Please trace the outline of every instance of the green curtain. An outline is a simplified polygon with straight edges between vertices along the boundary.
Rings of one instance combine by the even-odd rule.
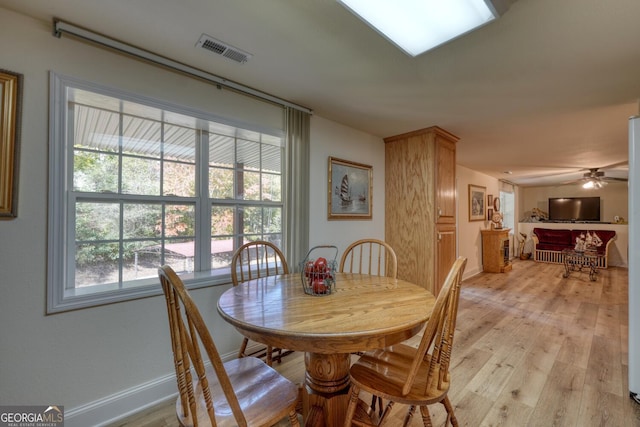
[[[309,225],[310,137],[310,114],[299,110],[287,107],[285,112],[286,122],[286,180],[285,187],[286,207],[283,231],[286,244],[283,250],[291,271],[299,271],[298,267],[303,260],[309,248]]]

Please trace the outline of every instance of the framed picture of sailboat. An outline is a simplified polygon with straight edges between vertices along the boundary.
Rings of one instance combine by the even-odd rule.
[[[333,157],[329,157],[328,184],[328,220],[351,219],[372,219],[372,166],[340,159]]]

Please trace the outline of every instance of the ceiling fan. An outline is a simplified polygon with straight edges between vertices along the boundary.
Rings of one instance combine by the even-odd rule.
[[[598,169],[601,168],[590,168],[589,171],[583,174],[583,178],[582,178],[573,182],[582,183],[582,187],[586,189],[597,189],[601,188],[606,185],[608,181],[619,181],[626,182],[629,180],[625,178],[609,177],[605,176],[605,172]]]

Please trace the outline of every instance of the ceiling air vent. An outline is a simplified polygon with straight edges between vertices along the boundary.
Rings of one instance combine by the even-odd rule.
[[[245,63],[253,56],[246,52],[236,48],[230,45],[205,34],[202,34],[196,45],[197,46],[223,56],[239,63]]]

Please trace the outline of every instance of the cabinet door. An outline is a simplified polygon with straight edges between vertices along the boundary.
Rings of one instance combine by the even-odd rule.
[[[456,231],[455,226],[438,226],[436,235],[437,241],[437,247],[435,263],[435,272],[434,295],[438,294],[456,258]]]
[[[436,214],[436,222],[440,224],[455,224],[456,220],[456,194],[455,171],[456,158],[455,143],[448,140],[438,135],[436,138],[435,151],[435,164],[436,198],[435,202]]]

